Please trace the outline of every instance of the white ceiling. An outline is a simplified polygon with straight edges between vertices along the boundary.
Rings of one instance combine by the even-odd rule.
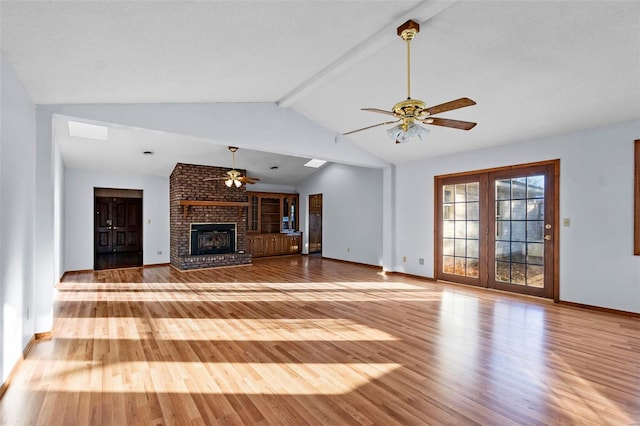
[[[109,126],[108,141],[103,141],[69,136],[68,120],[73,118],[54,114],[53,127],[53,135],[58,144],[66,166],[72,168],[126,174],[139,174],[157,176],[169,176],[177,163],[196,164],[230,168],[234,167],[232,154],[226,146],[214,144],[209,141],[195,137],[123,126]],[[253,150],[239,149],[235,155],[235,167],[246,171],[248,176],[260,179],[260,183],[289,186],[312,175],[317,169],[303,166],[310,158],[289,156]],[[153,155],[144,155],[144,151],[151,151]]]
[[[374,155],[394,164],[590,128],[640,118],[640,2],[632,1],[302,1],[14,1],[0,2],[2,52],[15,69],[36,104],[197,102],[276,102],[301,113],[321,125],[340,133],[387,120],[385,116],[358,110],[362,107],[388,108],[406,97],[405,46],[394,29],[410,17],[423,25],[412,45],[412,96],[433,105],[465,96],[474,99],[478,105],[447,113],[443,117],[479,122],[470,132],[432,126],[428,141],[397,145],[388,140],[384,126],[348,136],[351,141]],[[141,147],[145,141],[159,148],[148,172],[164,174],[178,153],[171,150],[173,143],[186,137],[152,132],[141,138],[141,130],[120,128],[112,132],[115,147],[131,146],[130,138],[135,135]],[[226,147],[191,138],[188,151],[180,150],[185,159],[227,166],[229,156]],[[82,156],[84,165],[101,153],[58,134],[66,164]],[[263,173],[263,168],[279,161],[277,157],[240,150],[237,157],[251,159],[250,174]],[[304,178],[292,171],[288,183]],[[295,158],[282,159],[296,169]],[[130,161],[149,161],[139,155]],[[218,163],[217,156],[228,159],[226,163]],[[131,164],[127,167],[142,167],[143,163]]]

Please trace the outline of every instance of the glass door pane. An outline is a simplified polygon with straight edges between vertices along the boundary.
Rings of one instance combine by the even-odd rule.
[[[545,221],[544,212],[545,175],[530,176],[495,180],[495,258],[494,262],[495,280],[500,282],[540,288],[544,286],[544,242],[543,238]]]
[[[444,273],[477,278],[479,274],[478,264],[479,248],[479,182],[470,182],[459,184],[443,186],[443,225],[444,233],[443,237],[442,264]]]
[[[550,298],[554,296],[554,255],[557,236],[555,205],[557,201],[555,194],[555,163],[518,168],[490,173],[489,178],[490,195],[488,205],[490,209],[488,217],[492,218],[489,224],[488,257],[488,287]]]
[[[258,231],[259,213],[259,208],[258,197],[255,195],[251,195],[250,198],[249,224],[248,231]]]
[[[282,225],[281,229],[284,231],[288,231],[290,228],[289,206],[289,198],[287,197],[283,197],[282,224]]]
[[[297,231],[297,220],[296,216],[297,212],[297,200],[298,198],[299,197],[295,196],[291,198],[290,204],[289,225],[290,229],[295,231],[296,229]]]
[[[438,190],[439,207],[438,216],[439,227],[438,231],[439,245],[436,277],[443,279],[481,286],[481,277],[486,269],[480,262],[484,237],[480,231],[481,227],[482,197],[486,183],[472,176],[443,181]]]

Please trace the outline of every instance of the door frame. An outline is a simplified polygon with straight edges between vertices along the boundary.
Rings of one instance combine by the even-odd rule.
[[[315,194],[308,194],[307,198],[308,210],[307,221],[308,219],[308,235],[307,239],[308,243],[308,247],[307,254],[322,253],[323,235],[323,206],[324,206],[322,193],[317,193]],[[311,227],[310,229],[312,212],[311,203],[311,197],[318,197],[321,201],[321,207],[319,211],[320,221],[320,250],[311,250]]]
[[[97,265],[97,259],[98,255],[97,250],[97,231],[98,227],[96,219],[97,208],[96,206],[98,198],[120,198],[135,199],[139,200],[139,222],[138,231],[140,264],[135,266],[129,265],[118,265],[112,266],[106,269],[115,269],[123,267],[139,267],[144,265],[144,245],[143,230],[144,226],[143,211],[144,206],[143,199],[144,192],[140,189],[120,189],[112,188],[94,187],[93,196],[93,266],[94,270],[98,270]]]
[[[451,281],[442,278],[441,226],[439,221],[442,198],[440,191],[442,181],[468,178],[477,175],[493,175],[503,172],[536,167],[548,167],[552,170],[548,173],[553,181],[546,186],[548,191],[552,191],[553,196],[548,198],[552,205],[552,215],[555,226],[550,231],[552,235],[552,245],[553,255],[551,261],[552,272],[548,275],[552,276],[551,290],[548,296],[555,302],[559,302],[560,298],[559,266],[560,262],[559,240],[560,234],[559,194],[560,188],[560,159],[550,160],[499,167],[434,176],[434,278],[438,281]],[[488,257],[488,233],[490,228],[487,215],[481,211],[480,248],[481,256]],[[489,288],[479,282],[488,282],[488,273],[486,268],[479,273],[487,275],[476,283],[465,280],[455,281],[464,284],[476,285],[485,288]],[[486,207],[489,201],[488,177],[482,184],[486,185],[482,201]],[[481,224],[484,217],[485,223]]]

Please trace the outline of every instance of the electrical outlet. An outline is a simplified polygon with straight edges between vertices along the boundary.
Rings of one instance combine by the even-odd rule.
[[[161,251],[157,251],[157,255],[161,255],[164,253]]]
[[[28,306],[26,309],[26,319],[29,320],[30,318],[30,311]]]
[[[419,261],[419,265],[424,265],[424,258],[419,258],[418,263]]]
[[[403,256],[403,262],[406,262],[406,256]]]
[[[350,248],[347,248],[347,252],[350,252]]]

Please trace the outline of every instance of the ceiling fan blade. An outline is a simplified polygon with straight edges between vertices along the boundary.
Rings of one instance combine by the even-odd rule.
[[[361,110],[366,111],[379,113],[389,115],[396,117],[398,117],[399,116],[395,113],[391,111],[384,110],[376,108],[361,108]]]
[[[397,123],[401,120],[395,120],[397,121],[393,121],[385,122],[369,126],[355,130],[350,131],[345,133],[343,133],[343,135],[347,135],[365,130],[373,128],[380,126],[392,124]]]
[[[260,180],[259,178],[249,177],[240,177],[237,179],[248,184],[253,184]]]
[[[436,118],[432,117],[422,121],[424,124],[428,124],[447,127],[465,130],[469,130],[476,126],[477,123],[469,122],[468,121],[454,120],[442,118]]]
[[[230,178],[228,177],[221,177],[215,178],[211,177],[209,178],[204,178],[203,181],[221,180],[225,180]]]
[[[475,105],[476,102],[468,98],[459,98],[459,99],[451,101],[438,105],[427,108],[425,111],[431,115],[434,115],[439,113],[453,110],[469,106]]]

